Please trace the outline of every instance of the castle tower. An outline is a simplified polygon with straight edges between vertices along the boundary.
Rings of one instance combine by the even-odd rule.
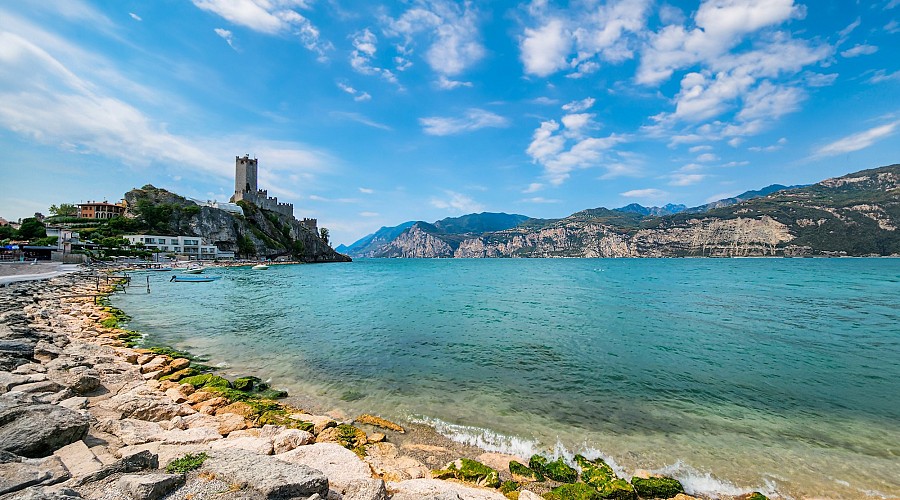
[[[236,156],[235,193],[256,193],[258,190],[257,175],[258,177],[258,162],[256,158],[251,159],[248,154],[242,157]]]

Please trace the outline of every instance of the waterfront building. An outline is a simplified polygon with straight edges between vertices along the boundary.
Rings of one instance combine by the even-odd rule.
[[[100,202],[94,202],[90,201],[78,205],[79,211],[79,217],[93,219],[109,219],[118,216],[124,215],[126,208],[125,203],[111,204],[106,201]]]
[[[143,244],[145,248],[151,251],[155,249],[163,252],[186,257],[191,260],[234,259],[234,252],[221,251],[214,245],[208,244],[199,237],[193,236],[171,236],[139,234],[137,235],[124,235],[123,238],[127,239],[131,245],[139,243]]]

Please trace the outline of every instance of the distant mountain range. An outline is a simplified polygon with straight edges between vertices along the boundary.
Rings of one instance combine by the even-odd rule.
[[[662,207],[645,207],[635,204],[611,210],[604,208],[588,209],[561,219],[535,219],[520,215],[491,213],[473,214],[434,222],[410,221],[394,227],[385,227],[348,246],[341,246],[336,249],[353,257],[407,257],[430,258],[467,257],[653,257],[676,256],[740,256],[885,255],[900,254],[900,164],[845,175],[806,186],[774,185],[697,207],[669,204]]]

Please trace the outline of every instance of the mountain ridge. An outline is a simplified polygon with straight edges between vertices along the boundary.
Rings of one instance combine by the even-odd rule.
[[[644,215],[635,211],[600,208],[582,210],[561,219],[527,219],[512,227],[478,235],[470,233],[449,234],[433,224],[415,222],[386,244],[369,250],[369,257],[653,257],[680,256],[740,256],[887,255],[900,254],[900,164],[860,171],[805,186],[786,186],[775,184],[731,198],[661,216]]]

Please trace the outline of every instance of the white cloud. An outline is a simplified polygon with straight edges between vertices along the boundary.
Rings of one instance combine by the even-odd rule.
[[[840,53],[843,57],[847,58],[851,58],[860,56],[865,55],[870,55],[875,53],[878,51],[878,47],[876,46],[865,44],[859,44],[851,48]]]
[[[233,164],[228,159],[236,144],[241,144],[257,154],[266,165],[266,176],[276,176],[285,171],[306,175],[323,172],[335,159],[326,153],[295,142],[275,142],[244,135],[205,137],[172,131],[165,123],[139,107],[144,102],[178,102],[168,96],[156,95],[122,76],[107,61],[96,56],[81,57],[77,44],[55,38],[23,21],[14,25],[27,34],[27,38],[11,32],[0,32],[0,126],[39,143],[78,153],[102,156],[135,168],[169,164],[179,166],[178,175],[203,172],[224,179],[233,177]],[[57,43],[63,44],[79,63],[90,62],[84,67],[71,68],[55,57]],[[40,45],[54,46],[54,56]],[[27,80],[12,75],[30,74]]]
[[[362,217],[368,217],[366,218],[376,217],[380,216],[380,214],[376,212],[367,211],[363,211],[358,214]]]
[[[601,161],[604,157],[604,153],[609,151],[617,144],[624,142],[625,137],[614,134],[604,138],[583,137],[577,130],[573,131],[562,129],[557,121],[551,120],[542,122],[540,127],[535,130],[532,140],[526,151],[535,163],[542,165],[546,180],[554,185],[560,185],[568,178],[573,170],[602,165]],[[571,141],[571,146],[567,146]]]
[[[639,35],[645,28],[650,5],[650,0],[615,0],[603,3],[587,2],[580,6],[570,5],[566,8],[551,12],[545,0],[533,0],[528,10],[534,19],[536,27],[526,28],[520,40],[520,55],[526,73],[543,77],[564,69],[573,69],[569,77],[578,78],[597,71],[601,61],[615,64],[633,58],[633,45],[638,43]]]
[[[668,185],[675,186],[686,186],[698,183],[705,179],[708,176],[705,174],[695,174],[675,173],[670,175],[671,180]]]
[[[298,37],[307,49],[316,52],[321,60],[325,60],[326,51],[333,49],[330,43],[320,41],[320,31],[305,17],[295,9],[308,8],[307,2],[303,0],[192,0],[194,5],[199,8],[217,15],[237,25],[243,26],[262,33],[272,35],[293,35]]]
[[[530,197],[532,198],[527,198],[520,200],[520,202],[540,204],[550,204],[561,203],[561,200],[556,199],[552,199],[541,197]]]
[[[582,136],[582,129],[588,128],[592,122],[593,114],[585,113],[579,113],[577,114],[569,114],[562,117],[561,121],[569,135],[573,137],[578,137]]]
[[[350,41],[355,49],[350,52],[350,63],[352,68],[361,74],[370,75],[379,75],[384,79],[392,83],[398,83],[396,76],[390,70],[378,67],[372,64],[377,51],[377,37],[368,28],[354,34]]]
[[[450,90],[455,89],[461,87],[473,87],[473,82],[460,81],[452,80],[441,74],[436,83],[439,89]]]
[[[435,197],[431,197],[430,204],[436,208],[451,211],[455,213],[469,213],[480,212],[484,210],[484,206],[464,194],[448,190],[444,190],[445,197],[441,198]]]
[[[879,83],[891,81],[900,81],[900,70],[896,71],[892,73],[888,73],[883,69],[874,72],[873,76],[868,80],[868,83],[876,84]]]
[[[234,49],[233,40],[233,33],[227,29],[217,28],[213,30],[216,34],[226,41],[229,46]]]
[[[892,34],[900,32],[900,24],[899,22],[895,20],[891,20],[882,28],[887,32]]]
[[[696,161],[701,162],[711,162],[716,161],[720,158],[718,156],[712,153],[706,153],[699,155],[696,159]]]
[[[531,100],[532,103],[540,105],[556,105],[560,101],[547,97],[543,96]]]
[[[840,43],[846,39],[861,23],[861,18],[857,16],[857,19],[842,30],[838,32],[839,38],[842,41],[838,43]]]
[[[568,66],[566,58],[570,51],[572,45],[571,34],[564,28],[564,22],[560,19],[551,19],[543,26],[537,29],[525,29],[524,36],[520,44],[521,57],[526,73],[544,77]]]
[[[466,111],[463,117],[426,117],[419,120],[426,134],[440,136],[453,135],[489,127],[496,128],[503,128],[508,126],[509,122],[506,118],[491,112],[475,108]]]
[[[596,101],[593,97],[589,97],[579,101],[573,101],[567,104],[562,106],[562,109],[568,112],[573,113],[578,113],[586,110],[592,108]]]
[[[341,82],[337,82],[337,86],[344,92],[353,96],[354,100],[358,102],[366,101],[371,99],[371,95],[366,92],[360,91],[346,84]]]
[[[138,15],[132,12],[129,12],[129,16],[133,19],[137,21],[142,21],[142,18]]]
[[[632,190],[620,193],[621,196],[629,198],[645,199],[650,200],[656,200],[664,198],[668,196],[668,192],[653,188],[648,188],[646,189],[640,189]]]
[[[859,133],[853,134],[821,147],[815,152],[814,156],[819,157],[832,156],[864,149],[878,141],[893,134],[900,121],[896,121],[891,123],[873,128]]]
[[[689,152],[692,153],[696,153],[704,151],[709,151],[713,149],[713,147],[709,145],[698,145],[700,146],[696,146],[689,148]]]
[[[374,190],[369,188],[359,187],[358,189],[360,193],[367,194],[373,194],[374,192]]]
[[[769,146],[762,147],[758,146],[748,148],[749,151],[758,152],[771,152],[779,150],[783,148],[788,142],[787,138],[781,137],[776,143]]]
[[[426,44],[425,59],[434,72],[447,76],[454,76],[460,74],[483,58],[485,50],[480,41],[480,34],[478,24],[479,16],[471,3],[467,2],[462,5],[445,0],[415,1],[415,6],[403,13],[398,19],[386,19],[385,35],[397,37],[403,37],[406,42],[402,46],[406,56],[412,50],[407,47],[420,43]]]
[[[545,186],[541,183],[531,183],[527,188],[522,191],[522,193],[527,194],[536,192],[541,190]]]

